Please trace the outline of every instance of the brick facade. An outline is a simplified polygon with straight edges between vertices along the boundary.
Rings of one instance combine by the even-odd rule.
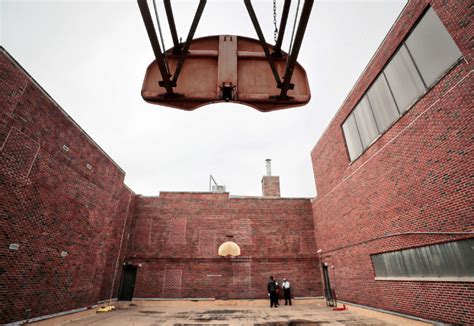
[[[339,299],[449,323],[474,324],[474,283],[451,282],[375,281],[372,263],[369,255],[384,252],[444,242],[473,235],[416,234],[420,232],[472,232],[474,224],[472,205],[473,194],[472,173],[474,167],[472,151],[473,109],[472,49],[471,44],[472,26],[469,22],[469,3],[462,1],[410,1],[334,118],[311,153],[318,192],[313,207],[317,245],[322,249],[322,261],[330,264],[330,277]],[[453,68],[384,134],[351,164],[346,148],[341,125],[384,66],[429,5],[433,7],[463,53],[464,59]]]
[[[135,194],[123,185],[124,173],[19,66],[1,47],[0,54],[0,194],[1,202],[0,243],[0,323],[16,321],[89,306],[111,296],[113,277],[125,223],[129,223],[131,219],[129,203]],[[9,250],[10,244],[19,244],[18,250]]]
[[[311,203],[309,199],[291,199],[239,198],[229,197],[229,193],[170,193],[166,192],[157,197],[137,197],[135,215],[131,231],[130,246],[126,257],[135,264],[143,266],[138,269],[136,286],[134,296],[141,298],[171,297],[192,298],[265,298],[268,278],[271,274],[279,280],[286,277],[292,281],[294,296],[314,296],[322,294],[321,281],[317,256],[315,250]],[[241,256],[235,258],[217,257],[217,249],[224,241],[232,241],[238,244],[241,249]]]

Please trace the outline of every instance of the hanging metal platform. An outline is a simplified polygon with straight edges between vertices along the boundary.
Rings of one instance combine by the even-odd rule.
[[[194,39],[191,44],[182,69],[179,81],[174,89],[174,93],[171,97],[157,82],[162,78],[156,60],[148,66],[142,88],[141,94],[144,100],[150,103],[162,105],[185,110],[192,110],[211,103],[228,102],[244,104],[263,112],[305,105],[310,99],[310,90],[305,70],[297,63],[293,71],[292,82],[295,88],[288,90],[287,99],[278,99],[281,92],[276,86],[275,80],[259,40],[238,36],[222,35]],[[279,74],[283,75],[288,57],[286,53],[282,53],[282,57],[274,57],[274,63]],[[172,48],[166,52],[171,72],[175,70],[180,56],[172,53]],[[267,45],[270,52],[273,46]]]
[[[174,21],[170,0],[163,0],[173,41],[173,47],[163,53],[146,0],[137,0],[152,48],[156,59],[148,66],[142,88],[141,94],[144,100],[150,103],[190,111],[208,104],[222,102],[240,103],[265,112],[301,106],[309,102],[311,95],[306,72],[296,61],[298,56],[314,0],[305,0],[296,32],[291,38],[289,54],[282,51],[281,46],[284,35],[291,0],[285,0],[278,36],[275,46],[267,44],[250,0],[243,0],[253,25],[258,36],[258,40],[246,37],[231,35],[210,36],[194,39],[194,35],[207,0],[200,0],[185,42],[179,42]],[[159,32],[162,37],[155,1],[154,4]],[[296,18],[293,30],[295,32]]]

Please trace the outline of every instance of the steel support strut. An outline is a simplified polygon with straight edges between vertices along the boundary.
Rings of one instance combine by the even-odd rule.
[[[180,52],[180,44],[178,38],[176,27],[173,14],[171,5],[170,0],[164,0],[164,5],[166,12],[168,22],[173,42],[174,46],[173,51],[175,54]]]
[[[147,2],[146,0],[138,0],[138,3],[140,10],[147,32],[155,57],[156,61],[162,77],[162,81],[159,82],[160,86],[164,87],[168,95],[173,95],[173,88],[172,84],[170,80],[170,76],[165,63],[163,54],[159,43],[157,37],[156,32]]]
[[[199,4],[197,9],[191,26],[185,43],[179,58],[173,78],[172,82],[176,83],[187,55],[190,45],[192,41],[200,19],[203,11],[206,4],[207,0],[200,0]]]
[[[266,57],[271,69],[277,84],[277,88],[281,88],[281,81],[279,75],[272,57],[270,53],[262,31],[257,18],[254,10],[250,0],[243,0],[249,13],[250,17],[258,36]]]
[[[293,84],[290,84],[292,76],[300,49],[312,8],[314,0],[305,0],[302,11],[296,34],[291,52],[287,55],[289,55],[286,67],[282,85],[281,89],[280,98],[283,99],[287,98],[287,94],[288,90],[293,88]]]
[[[273,50],[273,55],[281,57],[282,56],[281,51],[281,47],[286,27],[289,12],[291,3],[291,0],[285,0],[281,19],[280,24],[278,37],[275,46]]]

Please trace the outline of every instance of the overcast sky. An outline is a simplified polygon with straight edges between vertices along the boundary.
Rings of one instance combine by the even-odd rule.
[[[312,93],[311,103],[303,107],[263,114],[249,107],[232,104],[216,104],[188,112],[144,103],[140,95],[145,69],[154,58],[136,1],[42,1],[0,0],[0,28],[1,44],[93,139],[126,171],[125,183],[134,191],[146,195],[158,195],[159,191],[207,191],[210,173],[233,195],[261,195],[261,178],[265,173],[265,158],[271,158],[273,175],[280,175],[282,197],[313,197],[316,192],[310,157],[310,152],[405,5],[407,1],[315,1],[298,61],[306,69]],[[194,37],[221,34],[230,34],[257,37],[242,1],[209,0]],[[172,1],[179,36],[185,39],[198,1]],[[254,6],[268,42],[273,42],[272,0],[254,1]],[[169,48],[172,43],[161,0],[157,1],[164,32],[165,45]],[[287,49],[297,0],[293,4],[283,48]],[[278,22],[284,0],[277,0]]]

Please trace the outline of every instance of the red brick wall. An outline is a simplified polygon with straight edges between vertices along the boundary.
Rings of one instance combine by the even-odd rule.
[[[292,280],[294,296],[316,296],[322,293],[320,276],[315,246],[311,204],[309,199],[229,198],[229,194],[189,193],[161,193],[160,197],[137,197],[135,215],[129,249],[127,257],[137,264],[143,264],[138,270],[134,297],[142,298],[173,297],[258,298],[266,298],[266,284],[270,275],[280,279],[286,277]],[[241,256],[233,259],[217,256],[217,249],[224,241],[234,241],[241,247]]]
[[[473,191],[471,173],[474,167],[472,151],[473,91],[471,38],[473,25],[469,23],[469,3],[462,1],[433,1],[432,5],[463,53],[465,60],[459,63],[363,154],[351,165],[345,146],[341,125],[410,30],[427,7],[429,1],[410,1],[396,23],[312,152],[312,158],[318,194],[313,204],[316,237],[318,246],[323,250],[322,258],[335,268],[330,270],[332,283],[340,299],[444,322],[468,324],[474,323],[474,283],[375,281],[370,254],[448,241],[464,236],[395,234],[413,232],[472,232],[474,224],[472,207]]]
[[[62,110],[23,70],[1,47],[0,56],[0,194],[1,202],[0,243],[0,323],[12,322],[92,305],[110,296],[111,283],[125,218],[132,216],[127,213],[132,192],[123,185],[124,173]],[[11,243],[20,244],[19,250],[14,251],[8,249]],[[65,257],[61,257],[62,250],[69,254]],[[68,147],[69,151],[63,150],[63,145]]]

